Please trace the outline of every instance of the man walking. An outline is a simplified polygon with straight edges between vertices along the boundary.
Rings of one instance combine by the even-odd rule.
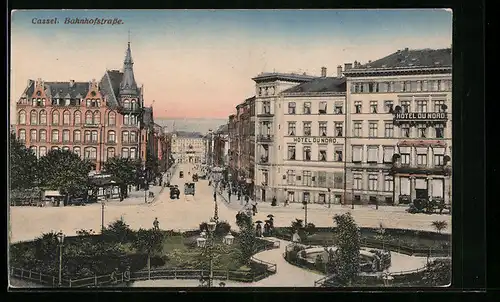
[[[158,217],[156,217],[153,223],[153,229],[155,230],[159,230],[159,222],[157,218]]]
[[[231,200],[231,196],[232,194],[230,188],[228,191],[228,202],[229,204]]]

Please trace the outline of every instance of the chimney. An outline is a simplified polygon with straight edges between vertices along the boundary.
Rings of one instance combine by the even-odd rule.
[[[73,87],[75,82],[74,80],[70,80],[69,85],[71,87]]]
[[[321,77],[326,77],[327,75],[327,68],[325,67],[321,67]]]
[[[348,71],[348,70],[352,69],[353,65],[352,63],[345,63],[344,66],[344,71]]]
[[[337,67],[337,77],[340,77],[338,78],[342,77],[342,67],[343,66],[339,65]]]
[[[409,51],[409,48],[406,48],[404,49],[406,53],[407,52]]]

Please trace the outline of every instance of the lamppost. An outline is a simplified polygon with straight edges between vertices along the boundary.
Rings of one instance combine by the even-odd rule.
[[[59,245],[59,271],[58,282],[58,286],[61,287],[62,285],[62,255],[64,240],[65,235],[64,235],[61,230],[57,235],[57,237]]]
[[[308,195],[305,195],[303,198],[303,203],[305,212],[304,227],[307,227],[307,210],[308,210],[307,208],[309,199]]]
[[[197,246],[200,248],[208,248],[209,254],[209,272],[208,287],[213,287],[213,260],[214,256],[213,252],[214,246],[214,234],[216,229],[216,225],[217,225],[216,221],[211,221],[207,223],[208,239],[207,241],[207,234],[204,232],[202,232],[197,240]],[[227,245],[231,245],[234,241],[234,237],[229,233],[223,238],[223,244]],[[208,240],[208,245],[207,243]]]
[[[331,206],[331,190],[332,189],[328,188],[329,197],[328,204],[328,208],[332,207]]]

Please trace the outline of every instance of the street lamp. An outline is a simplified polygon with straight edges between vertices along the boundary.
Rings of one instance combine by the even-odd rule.
[[[58,284],[60,288],[62,285],[62,255],[64,240],[64,235],[61,230],[57,235],[57,237],[59,244],[59,269]]]
[[[207,222],[208,240],[205,232],[200,233],[200,237],[197,240],[197,246],[200,248],[209,248],[209,255],[210,269],[209,274],[208,287],[213,287],[213,258],[214,238],[214,234],[216,229],[217,223],[214,221]],[[233,244],[234,238],[229,232],[223,239],[223,244],[228,246]]]
[[[305,213],[304,226],[307,227],[307,212],[308,198],[307,198],[304,196],[303,204],[304,206]]]

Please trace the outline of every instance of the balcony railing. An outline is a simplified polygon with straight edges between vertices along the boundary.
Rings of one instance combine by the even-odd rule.
[[[263,142],[272,142],[273,140],[273,135],[266,135],[260,134],[262,135],[258,135],[257,140]]]
[[[140,113],[142,110],[143,109],[137,106],[131,107],[132,106],[127,107],[123,107],[123,105],[121,108],[120,106],[118,111],[121,113]]]
[[[275,115],[269,111],[265,111],[256,115],[258,116],[256,117],[272,117]]]

